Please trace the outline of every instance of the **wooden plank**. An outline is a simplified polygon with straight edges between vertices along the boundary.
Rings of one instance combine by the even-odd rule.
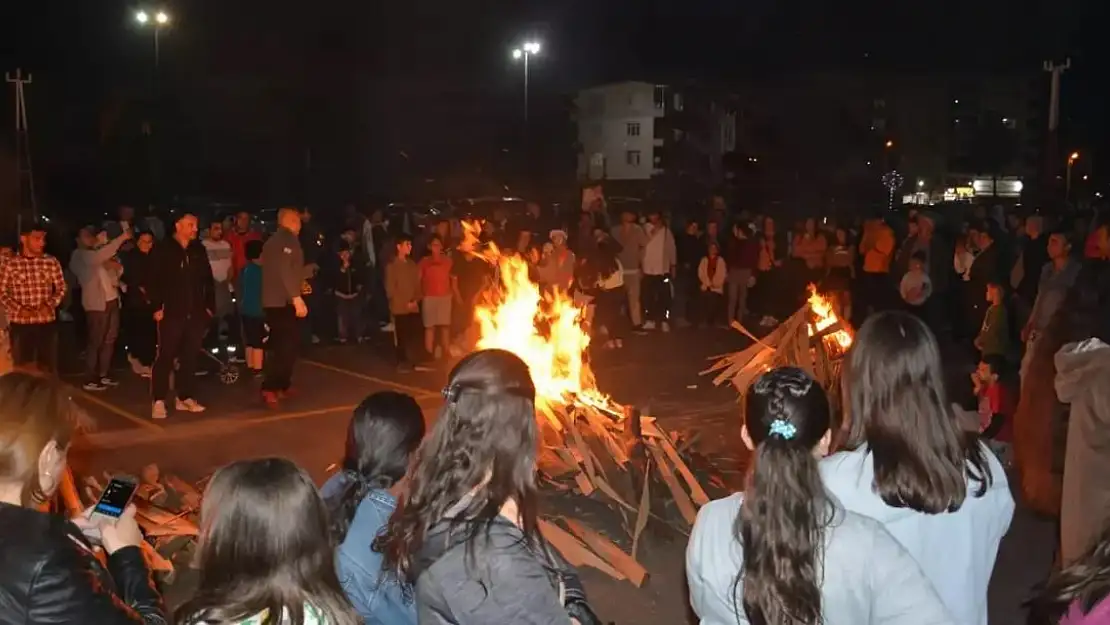
[[[646,527],[651,510],[650,495],[650,480],[645,476],[635,525],[632,533],[633,541],[631,553],[633,557],[636,557],[639,539],[643,531]],[[647,460],[648,465],[646,473],[650,471],[650,460]]]
[[[680,512],[691,527],[696,519],[696,511],[689,497],[682,488],[670,467],[665,461],[663,452],[650,442],[647,446],[658,468],[659,473],[665,484],[671,492],[674,500]]]
[[[610,540],[579,522],[572,519],[564,519],[571,531],[587,545],[610,563],[637,587],[641,587],[647,577],[647,571],[636,559],[626,553]]]
[[[582,495],[588,497],[593,493],[595,489],[594,485],[586,474],[580,471],[575,476],[575,480]]]
[[[697,503],[699,507],[708,504],[710,499],[693,473],[679,455],[677,451],[666,437],[659,439],[659,443],[663,450],[671,461],[689,487],[692,499]]]
[[[553,523],[542,519],[537,519],[538,526],[546,541],[562,554],[565,559],[574,567],[589,566],[605,573],[614,579],[621,580],[627,579],[623,574],[599,556],[592,552],[580,541],[572,535]]]

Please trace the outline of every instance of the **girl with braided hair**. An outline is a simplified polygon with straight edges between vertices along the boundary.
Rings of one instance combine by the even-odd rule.
[[[385,569],[415,587],[417,621],[422,625],[488,625],[501,622],[517,625],[590,625],[595,622],[575,572],[550,549],[538,529],[536,470],[539,434],[535,411],[535,388],[526,363],[508,351],[492,349],[475,352],[461,360],[452,371],[444,392],[445,404],[428,437],[417,453],[406,489],[382,534],[374,542],[374,549],[383,555]]]
[[[342,588],[367,624],[416,625],[416,612],[410,587],[397,578],[382,571],[382,556],[369,548],[396,509],[396,498],[404,486],[412,457],[425,435],[423,411],[411,396],[399,392],[385,391],[370,395],[356,408],[348,428],[342,469],[323,486],[322,493],[330,513],[332,539],[337,546],[336,563]]]
[[[745,492],[712,502],[701,508],[687,547],[686,566],[692,606],[702,625],[946,625],[954,623],[936,593],[910,556],[879,523],[844,510],[822,485],[817,461],[828,452],[831,438],[829,401],[825,392],[806,372],[790,366],[765,372],[745,394],[746,422],[741,432],[745,445],[753,452]]]

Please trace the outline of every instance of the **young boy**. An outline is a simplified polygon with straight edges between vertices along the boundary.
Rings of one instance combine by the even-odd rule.
[[[262,240],[249,240],[244,246],[247,263],[239,273],[236,289],[239,297],[239,309],[242,327],[247,368],[258,378],[262,375],[264,355],[264,344],[266,332],[262,302],[262,274],[261,257],[263,245]]]
[[[431,369],[422,364],[423,356],[413,358],[413,354],[418,354],[423,348],[422,340],[423,326],[419,305],[422,295],[419,269],[410,257],[412,250],[412,240],[406,235],[399,235],[396,240],[396,256],[385,269],[385,283],[390,312],[393,319],[395,343],[399,370],[405,372],[414,370],[427,371]]]
[[[1005,358],[997,355],[990,355],[983,358],[972,376],[973,388],[979,404],[980,430],[981,435],[1005,466],[1009,464],[1012,429],[1011,419],[1016,407],[1011,386],[1008,382],[1009,365]]]
[[[352,250],[345,244],[338,249],[338,267],[333,286],[337,316],[338,334],[338,342],[343,345],[349,341],[362,342],[363,335],[360,310],[360,299],[362,288],[361,278],[358,269],[352,265]]]
[[[987,284],[986,296],[989,306],[985,313],[981,330],[974,343],[983,358],[990,356],[999,356],[1005,359],[1011,358],[1013,354],[1008,316],[1005,304],[1005,288],[999,281],[992,281]]]
[[[926,256],[924,252],[918,251],[911,256],[907,273],[902,278],[900,286],[900,294],[908,310],[920,318],[927,321],[926,309],[932,292],[931,280],[926,271]]]

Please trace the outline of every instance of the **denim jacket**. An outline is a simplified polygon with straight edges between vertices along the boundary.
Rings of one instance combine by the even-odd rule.
[[[371,544],[385,525],[396,506],[396,500],[385,490],[371,490],[360,504],[344,540],[337,549],[336,560],[337,573],[344,591],[367,625],[417,625],[415,606],[411,598],[413,594],[403,592],[400,582],[393,576],[382,573],[382,555],[372,551]],[[325,498],[344,489],[346,477],[340,472],[327,481],[321,491]]]

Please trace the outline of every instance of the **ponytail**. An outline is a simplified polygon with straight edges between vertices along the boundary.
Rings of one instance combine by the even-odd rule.
[[[330,521],[330,532],[335,545],[341,544],[345,539],[359,506],[368,493],[376,487],[371,482],[363,478],[355,471],[346,468],[337,478],[341,480],[338,491],[326,500]],[[388,483],[378,487],[389,487]]]
[[[810,449],[802,449],[781,438],[770,436],[755,450],[754,465],[735,527],[736,535],[743,547],[743,565],[734,585],[742,584],[743,611],[751,625],[777,625],[781,624],[814,625],[822,622],[821,596],[819,580],[824,531],[829,522],[830,506],[817,469],[817,460]]]

